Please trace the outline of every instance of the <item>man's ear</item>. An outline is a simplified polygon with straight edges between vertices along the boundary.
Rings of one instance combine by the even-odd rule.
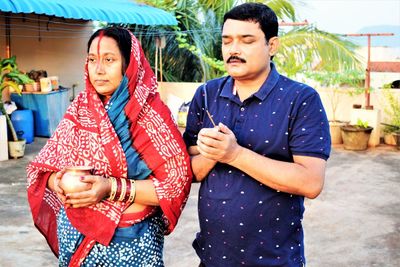
[[[279,38],[275,36],[275,37],[270,38],[269,43],[270,48],[269,50],[269,54],[270,56],[274,56],[277,52],[280,44],[279,39]]]

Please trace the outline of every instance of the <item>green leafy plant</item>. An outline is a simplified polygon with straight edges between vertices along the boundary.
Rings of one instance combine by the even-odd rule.
[[[360,128],[368,128],[369,126],[368,122],[366,121],[364,121],[359,118],[358,118],[356,126]]]
[[[387,102],[384,106],[384,110],[388,117],[388,121],[387,125],[385,122],[384,132],[387,133],[400,132],[400,99],[398,98],[391,92],[390,87],[385,87],[387,88],[382,89],[383,94]]]
[[[331,121],[337,121],[336,114],[337,109],[339,102],[341,94],[358,95],[364,92],[363,85],[364,79],[364,75],[363,71],[356,69],[349,69],[349,70],[337,72],[338,71],[322,71],[306,72],[305,76],[318,82],[322,86],[330,88],[328,92],[329,102],[332,112],[332,117]]]
[[[255,1],[221,0],[141,0],[141,2],[160,8],[174,14],[178,22],[178,26],[165,28],[166,46],[163,53],[168,56],[163,57],[163,78],[167,81],[178,81],[197,82],[222,76],[226,73],[221,53],[221,31],[224,14],[233,7],[241,3]],[[304,27],[294,27],[289,30],[285,26],[279,33],[281,46],[274,59],[277,69],[288,76],[293,76],[297,73],[313,70],[330,70],[337,71],[347,69],[356,68],[361,65],[359,59],[354,52],[356,46],[342,38],[342,36],[321,31],[312,25]],[[295,9],[295,0],[269,0],[256,2],[263,2],[273,9],[279,19],[288,22],[298,21]],[[160,28],[143,27],[135,25],[129,25],[140,39],[148,59],[153,63],[154,57],[154,36],[151,32],[143,30],[151,30],[156,36]]]
[[[16,93],[20,94],[21,92],[19,85],[27,84],[35,82],[30,79],[27,75],[18,70],[16,60],[16,56],[12,56],[14,57],[8,58],[0,59],[0,110],[3,115],[5,115],[7,123],[9,127],[14,141],[19,141],[14,127],[13,126],[12,122],[5,109],[2,97],[3,90],[9,87],[13,88]]]

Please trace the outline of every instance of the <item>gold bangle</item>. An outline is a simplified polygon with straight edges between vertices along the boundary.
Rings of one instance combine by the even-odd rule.
[[[130,195],[128,199],[128,203],[133,203],[135,198],[136,192],[136,185],[135,180],[130,180],[131,186],[130,191]]]
[[[109,177],[109,178],[111,181],[111,190],[110,195],[108,199],[109,201],[113,201],[115,197],[117,190],[117,186],[116,179],[113,177]]]
[[[120,178],[121,184],[121,193],[119,197],[118,201],[123,201],[125,197],[126,193],[127,186],[126,185],[126,179],[122,178]]]

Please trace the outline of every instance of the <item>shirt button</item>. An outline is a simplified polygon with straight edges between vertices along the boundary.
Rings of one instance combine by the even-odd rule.
[[[244,111],[246,109],[243,107],[239,110]]]

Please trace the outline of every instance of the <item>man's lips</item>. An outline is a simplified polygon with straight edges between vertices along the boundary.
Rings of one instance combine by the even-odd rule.
[[[245,63],[239,60],[232,60],[227,63],[229,64],[240,64]]]

